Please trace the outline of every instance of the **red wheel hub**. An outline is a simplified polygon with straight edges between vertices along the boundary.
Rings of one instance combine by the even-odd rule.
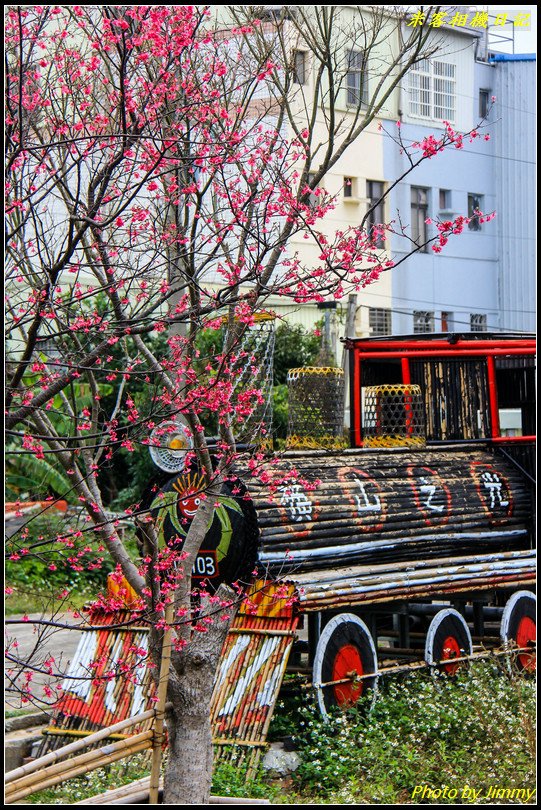
[[[441,656],[441,660],[448,660],[460,657],[461,653],[459,645],[455,637],[451,636],[447,636],[444,641]],[[455,675],[461,663],[456,663],[443,666],[444,671],[450,675]]]
[[[518,657],[521,667],[527,671],[535,671],[536,667],[535,640],[536,642],[536,623],[532,618],[525,616],[520,619],[517,630],[516,641],[518,648],[532,647],[532,653],[521,653]]]
[[[333,681],[350,677],[352,673],[359,675],[363,675],[363,668],[362,661],[359,650],[355,645],[347,644],[342,647],[337,654],[333,664],[332,677]],[[334,693],[336,702],[339,706],[352,705],[358,700],[363,690],[363,681],[356,684],[352,681],[334,685]]]

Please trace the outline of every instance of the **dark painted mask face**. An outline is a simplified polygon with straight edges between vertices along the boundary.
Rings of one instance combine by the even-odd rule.
[[[201,500],[200,496],[198,495],[196,491],[188,489],[187,491],[183,493],[183,497],[178,502],[178,508],[184,517],[189,518],[194,518]]]

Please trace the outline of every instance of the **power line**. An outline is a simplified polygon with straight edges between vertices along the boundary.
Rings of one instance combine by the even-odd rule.
[[[416,298],[412,299],[401,296],[383,293],[383,294],[363,292],[363,296],[372,296],[376,298],[387,300],[392,302],[397,300],[401,302],[409,302],[413,304],[423,303],[432,305],[439,308],[444,311],[448,311],[456,308],[464,310],[464,304],[456,303],[442,302],[431,300]],[[528,314],[536,314],[537,310],[513,309],[506,309],[506,312],[510,312]],[[498,307],[484,307],[478,306],[478,310],[489,313],[494,312],[499,313]],[[362,304],[358,306],[369,306],[366,304]]]
[[[447,314],[454,316],[450,319],[453,327],[457,326],[466,326],[471,330],[472,325],[470,320],[462,320],[455,317],[455,313],[450,312]],[[482,331],[496,331],[505,332],[509,331],[509,327],[504,327],[487,322],[487,323]],[[416,310],[404,310],[390,307],[385,309],[392,314],[412,316]],[[514,332],[519,332],[525,334],[529,334],[529,330],[513,329]],[[367,305],[360,304],[357,309],[365,308],[370,309]],[[458,315],[465,315],[465,312],[459,312]],[[473,315],[481,313],[470,313]],[[430,311],[434,316],[435,312]],[[496,311],[495,316],[499,315]]]

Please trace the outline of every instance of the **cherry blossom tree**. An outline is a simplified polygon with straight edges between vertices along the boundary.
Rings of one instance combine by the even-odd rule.
[[[337,201],[323,190],[325,175],[375,120],[409,68],[438,47],[427,28],[402,28],[401,17],[385,7],[373,7],[356,20],[367,60],[395,30],[397,46],[380,65],[368,99],[359,86],[357,101],[344,110],[338,101],[352,67],[338,57],[352,31],[340,17],[340,7],[263,7],[143,6],[9,6],[6,17],[7,449],[52,464],[69,484],[65,494],[80,504],[87,519],[82,527],[67,526],[56,538],[56,556],[75,568],[109,561],[141,598],[139,615],[151,626],[151,656],[158,666],[164,630],[172,627],[174,649],[168,690],[169,755],[165,803],[208,803],[212,750],[208,711],[214,671],[234,600],[229,589],[193,596],[190,573],[219,497],[239,456],[239,430],[261,402],[261,389],[235,386],[240,366],[251,360],[242,340],[271,295],[302,304],[340,298],[375,281],[394,264],[380,244],[394,226],[385,222],[368,232],[369,210],[357,226],[330,234],[322,225]],[[118,454],[147,453],[152,429],[179,417],[192,447],[188,460],[198,472],[197,510],[181,547],[164,545],[157,520],[137,500],[125,513],[139,525],[143,546],[136,555],[123,540],[117,516],[109,512],[103,473]],[[418,144],[398,144],[409,156],[408,171],[479,132],[456,133],[450,125],[442,132]],[[314,78],[309,98],[298,80],[294,54],[300,45],[310,56]],[[25,525],[9,542],[12,560],[42,554],[39,544],[29,547]],[[317,248],[318,261],[308,263],[288,249],[292,237],[303,233]],[[467,220],[438,223],[429,241],[437,251]],[[224,330],[225,340],[206,356],[199,339],[204,330]],[[261,451],[251,451],[243,461],[246,474],[259,475]],[[412,254],[426,246],[412,242]],[[210,452],[209,424],[215,434]]]

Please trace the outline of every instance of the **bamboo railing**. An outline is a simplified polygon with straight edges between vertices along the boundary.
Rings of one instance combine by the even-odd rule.
[[[103,745],[72,757],[71,755],[110,736],[156,716],[156,709],[151,709],[146,712],[126,719],[51,752],[6,774],[5,804],[9,804],[17,802],[34,793],[113,762],[152,747],[154,735],[153,729],[140,732],[125,739]]]

